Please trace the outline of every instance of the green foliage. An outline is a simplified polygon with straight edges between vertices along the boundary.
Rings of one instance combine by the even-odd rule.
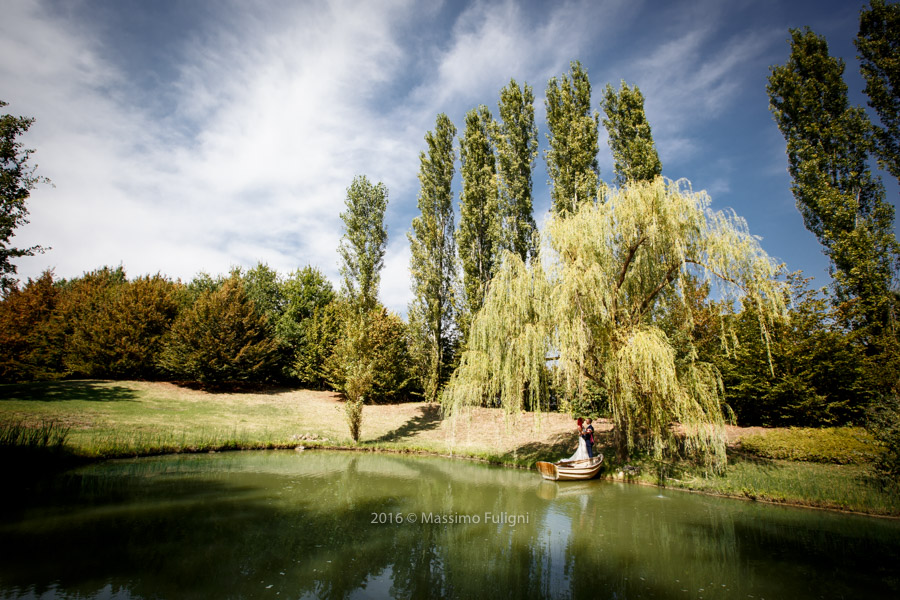
[[[220,289],[226,279],[220,275],[214,278],[210,275],[204,272],[200,272],[186,285],[186,290],[185,300],[189,306],[205,293],[213,292]]]
[[[863,108],[848,106],[847,87],[843,80],[844,62],[829,56],[826,40],[807,30],[791,30],[791,56],[786,64],[772,69],[768,86],[771,110],[786,140],[792,190],[807,228],[816,235],[832,262],[837,300],[843,302],[853,301],[852,310],[845,314],[855,329],[869,329],[869,335],[876,339],[892,319],[894,308],[890,292],[893,275],[900,259],[900,250],[893,232],[894,209],[884,198],[884,190],[879,179],[873,176],[868,165],[868,153],[871,147],[871,126]]]
[[[559,80],[555,77],[550,79],[546,91],[546,101],[549,148],[546,152],[547,170],[551,183],[551,196],[554,213],[574,213],[582,203],[591,202],[596,198],[599,181],[599,166],[597,161],[599,116],[597,112],[591,113],[591,87],[587,72],[577,60],[570,64],[570,72]]]
[[[345,397],[345,412],[352,439],[357,443],[360,435],[364,403],[396,402],[406,400],[412,378],[410,369],[409,340],[406,326],[400,318],[381,307],[361,313],[349,303],[337,303],[336,309],[340,316],[339,335],[324,365],[324,371],[330,385]]]
[[[67,284],[60,298],[56,318],[65,335],[64,362],[67,374],[83,377],[122,379],[127,378],[152,378],[158,376],[157,360],[162,348],[162,338],[175,319],[180,304],[177,285],[159,275],[138,278],[129,282],[122,268],[112,269],[106,267],[87,274]]]
[[[322,367],[337,337],[338,326],[337,321],[323,317],[326,307],[335,300],[336,296],[331,284],[317,268],[310,266],[292,272],[282,284],[282,292],[285,302],[285,308],[275,325],[275,335],[282,345],[289,349],[290,357],[284,370],[286,376],[298,379],[304,384],[319,388],[323,386],[325,381],[322,375]]]
[[[652,138],[651,129],[644,110],[644,98],[637,86],[630,87],[623,80],[620,89],[617,93],[609,83],[605,89],[602,105],[607,118],[602,121],[609,134],[609,143],[615,162],[615,184],[623,185],[630,181],[650,181],[660,175],[662,170],[661,163]]]
[[[63,373],[62,354],[63,341],[60,335],[54,335],[53,319],[60,292],[54,285],[52,272],[46,271],[36,280],[29,279],[23,289],[14,285],[0,302],[0,351],[0,381],[7,382],[29,381],[57,377]]]
[[[384,215],[388,201],[388,190],[382,182],[372,185],[365,175],[355,177],[347,192],[345,212],[341,213],[345,231],[339,247],[339,253],[342,259],[341,270],[344,292],[353,304],[364,311],[372,310],[377,303],[378,290],[387,237],[384,221]]]
[[[789,276],[792,307],[789,320],[772,324],[768,342],[759,335],[759,311],[751,306],[744,306],[742,312],[728,319],[735,341],[733,350],[726,355],[720,354],[717,359],[725,384],[725,397],[741,425],[788,426],[809,426],[842,425],[861,422],[872,396],[864,377],[865,364],[862,345],[838,323],[835,310],[821,293],[807,289],[808,281],[796,273]]]
[[[466,306],[460,315],[461,329],[464,338],[468,328],[468,321],[480,308],[488,285],[498,262],[501,243],[501,225],[495,155],[490,139],[490,130],[493,124],[493,119],[489,110],[485,105],[467,112],[465,133],[460,140],[462,187],[460,195],[460,221],[456,239],[462,271]]]
[[[304,384],[314,388],[321,389],[328,383],[327,362],[341,336],[343,317],[343,312],[339,303],[335,301],[323,306],[315,307],[311,316],[301,321],[298,327],[298,336],[291,374]]]
[[[537,129],[534,120],[534,98],[531,86],[526,84],[520,87],[514,79],[500,93],[499,110],[501,122],[494,125],[492,136],[497,152],[497,168],[500,184],[500,211],[503,249],[514,253],[526,262],[537,253],[537,229],[533,216],[532,174],[538,150]]]
[[[859,427],[821,428],[792,428],[786,429],[774,429],[761,434],[748,435],[741,438],[741,448],[746,451],[762,458],[840,464],[870,463],[878,459],[882,452],[875,439],[864,429]]]
[[[24,256],[31,256],[44,250],[41,246],[33,246],[29,248],[15,248],[8,245],[17,228],[28,223],[28,210],[25,204],[36,184],[50,181],[35,175],[35,167],[29,167],[28,162],[33,150],[25,149],[17,139],[28,131],[35,119],[4,114],[0,116],[0,291],[6,291],[12,288],[15,282],[16,267],[11,260]],[[7,106],[6,102],[0,101],[0,108]]]
[[[785,313],[783,286],[775,280],[776,267],[738,217],[710,211],[708,197],[659,178],[652,182],[637,182],[610,194],[604,203],[585,203],[575,214],[556,213],[545,229],[547,248],[544,259],[527,266],[516,256],[509,253],[492,283],[483,307],[473,323],[468,344],[444,398],[449,412],[496,396],[510,413],[520,411],[526,400],[532,409],[540,409],[547,392],[546,367],[549,360],[557,386],[571,398],[600,390],[608,398],[620,454],[628,454],[636,445],[658,457],[676,446],[671,424],[681,424],[683,450],[721,467],[725,459],[724,420],[721,410],[721,385],[716,368],[693,357],[680,360],[666,333],[658,326],[658,315],[691,309],[683,293],[686,275],[693,272],[716,285],[725,302],[745,297],[760,309],[763,333]],[[694,321],[688,318],[681,326],[690,330]]]
[[[876,128],[876,149],[880,165],[900,180],[900,31],[900,4],[895,3],[889,4],[882,0],[871,0],[869,8],[861,10],[859,31],[855,42],[859,55],[861,73],[866,83],[864,91],[869,99],[868,103],[877,113],[883,126]]]
[[[325,370],[329,383],[351,401],[363,401],[369,403],[391,403],[407,400],[412,380],[409,333],[401,318],[380,307],[367,313],[358,314],[347,303],[338,303],[334,309],[339,316],[339,331],[332,350],[325,363]]]
[[[454,218],[451,187],[454,171],[455,154],[452,143],[457,129],[444,113],[437,116],[435,131],[425,135],[428,151],[420,153],[418,209],[421,213],[412,220],[412,230],[409,234],[411,257],[410,269],[414,299],[409,307],[410,322],[417,330],[414,335],[416,347],[418,374],[427,401],[436,401],[439,390],[449,374],[455,334],[453,330],[454,304],[453,284],[456,279],[456,250],[454,240]]]
[[[239,278],[232,276],[216,291],[203,293],[193,305],[179,316],[166,337],[164,348],[159,359],[160,366],[171,376],[206,383],[219,383],[239,381],[266,381],[273,373],[277,359],[277,342],[272,338],[269,320],[257,311],[254,303],[249,299]]]
[[[0,448],[6,449],[11,448],[61,449],[64,445],[70,429],[54,421],[43,422],[36,426],[29,426],[23,423],[13,423],[5,422],[0,425]]]
[[[247,297],[253,302],[260,315],[266,316],[271,323],[276,322],[284,312],[286,303],[280,278],[276,271],[260,261],[257,266],[245,272],[238,268],[232,271],[232,276],[240,277]]]
[[[871,410],[867,426],[868,430],[881,446],[883,450],[876,464],[879,472],[887,479],[896,485],[900,480],[900,400],[895,392],[881,399]]]
[[[358,443],[360,438],[362,423],[364,402],[361,394],[358,400],[352,400],[348,398],[345,402],[345,415],[353,442]],[[364,391],[368,382],[365,378],[366,373],[362,378],[353,377],[353,382],[361,387],[358,391]]]

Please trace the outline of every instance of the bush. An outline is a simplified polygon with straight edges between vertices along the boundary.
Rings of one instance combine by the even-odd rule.
[[[174,377],[206,383],[219,383],[243,381],[264,382],[274,375],[277,364],[277,345],[267,318],[258,313],[253,303],[246,294],[239,278],[231,277],[217,290],[203,292],[194,304],[180,315],[165,338],[164,347],[159,359],[159,366]]]
[[[144,379],[157,377],[160,373],[157,363],[162,347],[162,340],[177,316],[179,305],[179,286],[160,275],[141,277],[128,282],[122,269],[111,270],[107,268],[88,274],[66,286],[60,305],[60,317],[66,329],[65,352],[66,372],[79,376],[118,379]]]
[[[842,427],[817,429],[809,428],[795,428],[770,430],[763,434],[751,435],[741,438],[741,446],[746,451],[764,458],[839,464],[868,463],[878,460],[882,452],[877,442],[865,429],[858,427]]]
[[[326,376],[332,386],[346,395],[361,395],[370,403],[385,403],[405,401],[408,397],[412,374],[410,369],[409,340],[407,327],[400,318],[381,307],[361,315],[357,314],[345,303],[336,308],[340,315],[340,334],[325,365]],[[360,394],[353,390],[366,389]],[[360,381],[366,381],[366,386],[361,386]]]
[[[872,435],[881,445],[883,450],[876,463],[877,470],[889,480],[900,481],[900,401],[896,395],[892,394],[883,398],[878,406],[871,410],[869,418],[868,428]]]
[[[36,280],[29,280],[23,289],[12,288],[0,304],[0,361],[0,382],[16,382],[49,379],[60,376],[64,370],[62,362],[62,338],[52,334],[52,322],[59,295],[59,289],[54,285],[52,272],[46,271]]]
[[[736,336],[737,345],[729,356],[718,356],[716,361],[725,385],[725,397],[741,425],[761,425],[769,427],[802,426],[837,426],[862,423],[872,395],[864,380],[864,351],[851,334],[840,327],[834,309],[822,293],[807,289],[807,281],[792,273],[788,278],[792,286],[793,306],[789,321],[775,324],[771,329],[768,349],[759,332],[759,314],[749,305],[729,320]]]
[[[291,273],[282,284],[282,293],[284,300],[284,310],[275,324],[275,334],[287,355],[283,372],[286,377],[297,379],[309,386],[319,388],[324,386],[323,364],[339,336],[338,323],[335,311],[327,308],[336,298],[331,284],[318,269],[308,266]]]

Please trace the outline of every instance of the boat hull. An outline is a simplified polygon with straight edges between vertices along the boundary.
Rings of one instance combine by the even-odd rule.
[[[597,475],[602,465],[603,455],[589,459],[572,461],[560,461],[556,463],[542,462],[535,463],[543,479],[555,481],[578,480],[583,480],[590,479]]]

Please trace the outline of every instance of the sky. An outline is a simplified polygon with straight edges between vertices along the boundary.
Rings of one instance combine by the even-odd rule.
[[[707,190],[715,209],[734,209],[773,258],[814,278],[816,288],[829,284],[828,263],[817,240],[804,227],[791,194],[784,140],[770,114],[765,87],[770,67],[787,61],[789,28],[808,26],[827,39],[832,55],[844,58],[851,103],[866,104],[853,41],[863,0],[658,0],[414,2],[410,1],[0,0],[0,99],[10,103],[3,111],[37,119],[22,141],[35,151],[30,162],[54,184],[35,188],[28,203],[30,223],[20,228],[11,243],[19,248],[42,244],[48,252],[16,261],[22,281],[52,268],[57,278],[71,278],[104,266],[123,266],[129,277],[158,273],[187,282],[201,272],[215,275],[264,263],[283,275],[309,264],[317,267],[339,288],[338,254],[346,189],[358,174],[389,188],[388,241],[379,299],[389,308],[404,315],[410,299],[408,230],[417,211],[419,155],[439,113],[446,113],[461,131],[466,111],[485,103],[496,116],[499,91],[512,79],[533,86],[541,150],[533,176],[536,221],[542,223],[551,205],[543,152],[547,149],[544,97],[548,79],[566,74],[571,60],[580,60],[589,73],[596,111],[604,86],[624,81],[641,89],[666,178],[690,180],[694,190]],[[602,180],[613,181],[613,161],[601,123],[599,160]],[[889,201],[897,205],[897,183],[885,177]],[[461,185],[457,162],[456,203]]]

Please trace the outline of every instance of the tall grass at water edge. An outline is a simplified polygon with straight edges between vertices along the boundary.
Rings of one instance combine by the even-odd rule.
[[[0,423],[0,449],[4,452],[18,451],[31,452],[58,452],[63,449],[69,434],[69,428],[55,421],[43,421],[37,425],[28,425],[23,422]]]

